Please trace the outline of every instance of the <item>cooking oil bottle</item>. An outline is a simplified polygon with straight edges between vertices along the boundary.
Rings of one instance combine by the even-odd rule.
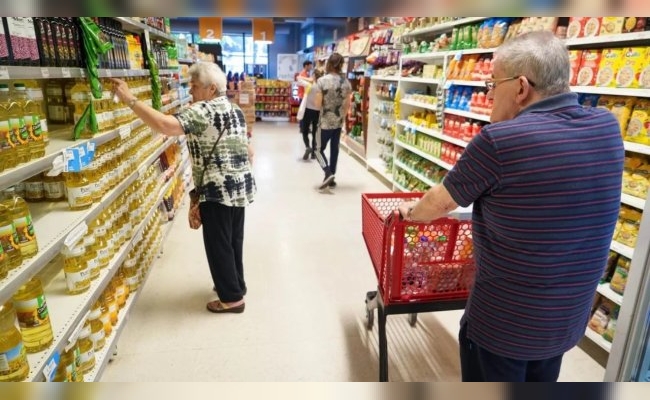
[[[25,189],[25,199],[30,202],[37,202],[45,200],[45,194],[43,180],[40,174],[32,177],[24,181]]]
[[[105,335],[104,325],[100,318],[102,314],[101,308],[101,304],[97,300],[91,309],[89,314],[88,319],[90,326],[90,338],[93,343],[95,352],[99,351],[104,347],[106,334]]]
[[[73,86],[69,89],[69,95],[68,99],[73,106],[73,116],[75,125],[79,121],[90,101],[92,101],[92,94],[88,85],[83,79],[76,79]],[[92,132],[84,127],[80,137],[85,138],[92,138],[93,134]],[[95,109],[96,113],[100,113],[100,110]],[[98,125],[100,122],[98,117],[98,119]]]
[[[13,295],[14,305],[16,311],[25,346],[28,353],[32,353],[40,351],[50,346],[53,340],[53,334],[50,322],[48,309],[45,297],[40,280],[34,277],[21,286],[17,292]]]
[[[95,237],[92,232],[88,232],[88,234],[84,237],[83,242],[85,249],[84,258],[87,265],[91,281],[96,280],[99,276],[101,271],[99,261],[99,256],[98,251],[95,245],[96,243]]]
[[[59,368],[65,365],[65,369],[67,378],[67,382],[83,382],[83,374],[78,368],[78,357],[79,353],[78,342],[76,342],[61,354]]]
[[[65,183],[63,173],[53,177],[49,176],[45,173],[43,173],[42,178],[45,200],[52,202],[57,201],[61,201],[65,200]]]
[[[2,245],[5,256],[6,255],[8,262],[8,269],[11,270],[20,266],[23,260],[22,254],[20,250],[18,234],[16,230],[10,209],[0,201],[0,242]]]
[[[7,84],[0,84],[0,167],[0,171],[7,169],[13,168],[18,165],[18,150],[17,148],[19,144],[18,139],[11,127],[10,122],[11,116],[10,109],[12,109],[13,102],[10,96],[9,88]]]
[[[64,257],[64,267],[63,267],[66,280],[66,284],[68,293],[73,295],[85,292],[90,289],[91,282],[90,273],[85,255],[86,251],[83,242],[70,249],[67,249],[62,252]]]
[[[70,210],[83,210],[91,207],[93,203],[92,192],[93,186],[91,182],[87,179],[86,174],[78,172],[63,173],[65,181],[68,202]]]
[[[15,95],[14,96],[21,110],[26,128],[27,136],[27,144],[29,149],[30,155],[29,159],[36,159],[45,156],[45,144],[42,137],[41,116],[41,105],[36,101],[31,100],[28,95],[26,87],[24,83],[15,83],[14,86]]]
[[[91,328],[90,321],[86,320],[78,338],[78,343],[80,352],[79,361],[80,368],[78,369],[84,374],[89,372],[95,367],[95,351],[94,344],[90,337],[91,333]]]
[[[27,204],[25,200],[15,194],[15,188],[11,187],[5,190],[5,200],[3,200],[3,204],[8,207],[13,219],[18,238],[18,243],[23,258],[28,258],[34,256],[38,251],[38,245],[31,215]]]
[[[29,367],[22,336],[17,326],[17,315],[12,303],[10,301],[0,306],[0,382],[19,382],[24,380],[28,377],[29,371]]]
[[[0,242],[0,279],[4,279],[8,274],[9,268],[9,260],[7,254],[5,254],[2,244],[1,240]]]
[[[130,295],[130,291],[126,281],[126,275],[124,267],[121,267],[116,275],[116,290],[115,290],[118,302],[118,305],[120,309],[126,305],[126,301]]]
[[[42,141],[44,145],[44,147],[48,145],[49,141],[49,132],[45,110],[43,87],[41,85],[38,80],[24,80],[29,100],[36,104],[34,109],[39,117],[40,123]]]
[[[99,319],[103,325],[103,329],[106,337],[110,336],[112,332],[112,328],[111,317],[109,309],[109,305],[106,300],[103,292],[98,301],[100,305],[101,315]]]
[[[20,252],[25,259],[33,256],[38,252],[38,244],[34,230],[34,224],[32,220],[32,216],[27,205],[27,202],[17,195],[15,188],[11,187],[5,190],[3,204],[9,208],[9,211],[14,221],[14,225],[17,235],[17,243],[20,248]]]
[[[119,307],[116,299],[114,290],[114,286],[111,281],[100,297],[100,298],[103,303],[107,308],[110,320],[111,327],[117,325]]]
[[[94,220],[93,220],[89,226],[89,231],[88,235],[92,235],[94,237],[94,241],[90,246],[92,251],[97,252],[97,260],[99,268],[102,269],[107,268],[113,256],[112,249],[109,245],[107,239],[107,226],[103,217],[105,213],[103,213]]]
[[[19,144],[17,147],[18,151],[18,162],[19,164],[27,162],[31,159],[31,150],[30,137],[27,126],[24,113],[24,106],[27,100],[27,96],[24,84],[16,83],[14,86],[14,91],[10,94],[13,100],[9,108],[10,118],[10,127],[14,132]]]

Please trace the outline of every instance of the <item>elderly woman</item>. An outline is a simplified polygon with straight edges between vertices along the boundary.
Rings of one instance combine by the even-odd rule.
[[[198,216],[192,213],[200,214],[200,222],[203,226],[203,239],[208,262],[218,299],[207,303],[207,310],[216,313],[242,313],[245,307],[244,298],[246,291],[243,268],[243,248],[245,207],[252,203],[257,188],[252,172],[252,154],[243,113],[237,105],[231,104],[226,96],[226,76],[215,63],[201,62],[190,67],[190,92],[193,98],[193,105],[175,115],[165,115],[140,101],[130,92],[126,83],[119,79],[112,79],[114,93],[119,99],[130,107],[137,116],[155,131],[168,135],[186,135],[191,157],[195,188],[191,193],[190,221]]]

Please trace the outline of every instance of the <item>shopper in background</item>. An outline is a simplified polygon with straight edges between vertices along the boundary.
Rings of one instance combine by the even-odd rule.
[[[325,174],[324,180],[320,186],[320,190],[336,186],[335,178],[339,149],[339,142],[344,120],[350,101],[351,85],[342,72],[344,58],[338,53],[333,53],[329,58],[326,65],[326,75],[317,80],[312,89],[315,93],[315,106],[321,110],[316,139],[317,150],[316,155],[320,165]],[[325,155],[324,150],[331,141],[329,162]]]
[[[303,61],[303,68],[298,74],[296,80],[299,85],[298,88],[298,97],[302,100],[305,95],[305,86],[310,84],[314,82],[313,77],[312,79],[311,72],[313,67],[313,63],[309,60]]]
[[[320,109],[316,103],[316,93],[313,89],[313,85],[309,84],[306,88],[305,92],[305,96],[302,101],[300,107],[304,109],[303,114],[300,120],[300,126],[304,144],[305,144],[305,152],[302,159],[307,161],[311,154],[312,159],[316,159],[316,134],[318,127],[320,113]],[[323,72],[319,70],[314,70],[314,81],[316,81],[323,76]],[[312,138],[311,145],[310,147],[309,136],[310,128],[311,126]],[[300,117],[300,111],[298,116]]]
[[[582,107],[569,88],[570,65],[567,50],[562,41],[549,32],[533,32],[510,40],[497,49],[494,58],[493,78],[486,81],[488,97],[494,101],[491,122],[468,145],[462,156],[441,184],[430,189],[419,202],[400,205],[400,211],[408,221],[429,221],[443,216],[457,207],[473,205],[473,235],[477,273],[461,324],[459,336],[462,377],[464,381],[557,381],[563,354],[576,345],[584,335],[599,280],[606,262],[619,210],[624,151],[619,125],[615,117],[606,110]]]
[[[191,210],[197,202],[203,229],[204,244],[211,274],[219,300],[207,302],[207,310],[216,313],[243,313],[245,305],[243,297],[246,293],[243,266],[243,250],[245,207],[252,203],[256,192],[256,186],[252,171],[252,149],[248,138],[244,114],[237,105],[230,103],[226,95],[227,77],[215,63],[204,62],[195,64],[189,69],[190,79],[190,90],[194,103],[188,108],[175,115],[166,115],[137,100],[123,80],[113,79],[113,92],[125,103],[153,130],[168,135],[186,135],[192,161],[193,178],[197,189],[193,190]]]

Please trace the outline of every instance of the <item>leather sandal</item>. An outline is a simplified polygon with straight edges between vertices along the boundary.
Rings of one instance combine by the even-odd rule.
[[[232,307],[227,306],[219,300],[213,300],[215,301],[208,302],[206,306],[207,310],[213,313],[243,313],[245,308],[245,302],[240,305]]]

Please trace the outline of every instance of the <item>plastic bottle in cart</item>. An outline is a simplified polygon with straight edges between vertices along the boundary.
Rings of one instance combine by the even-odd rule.
[[[18,327],[16,311],[11,301],[0,306],[0,382],[19,382],[25,380],[29,373],[29,366],[26,354],[26,350],[21,333]]]
[[[15,98],[21,109],[28,136],[28,146],[30,154],[30,159],[42,158],[45,154],[45,143],[43,139],[43,132],[41,122],[42,105],[40,100],[34,100],[30,99],[25,83],[14,83]]]
[[[15,194],[15,188],[11,187],[5,190],[3,204],[8,207],[13,219],[14,225],[17,235],[19,247],[23,258],[28,258],[34,256],[38,251],[38,245],[34,228],[32,217],[26,201]]]
[[[21,83],[15,83],[13,92],[10,93],[12,100],[9,110],[10,123],[10,127],[14,132],[19,144],[18,148],[18,162],[19,164],[27,162],[31,160],[33,144],[28,129],[27,119],[25,113],[25,106],[28,100],[25,86]]]
[[[7,169],[14,168],[18,163],[18,148],[19,142],[14,132],[11,128],[10,121],[13,101],[10,96],[9,86],[5,84],[0,84],[0,171]]]
[[[50,322],[49,313],[45,297],[41,283],[39,279],[34,277],[21,286],[17,292],[13,295],[14,304],[17,314],[20,327],[25,345],[28,353],[33,353],[38,352],[50,346],[53,340],[53,334]]]

